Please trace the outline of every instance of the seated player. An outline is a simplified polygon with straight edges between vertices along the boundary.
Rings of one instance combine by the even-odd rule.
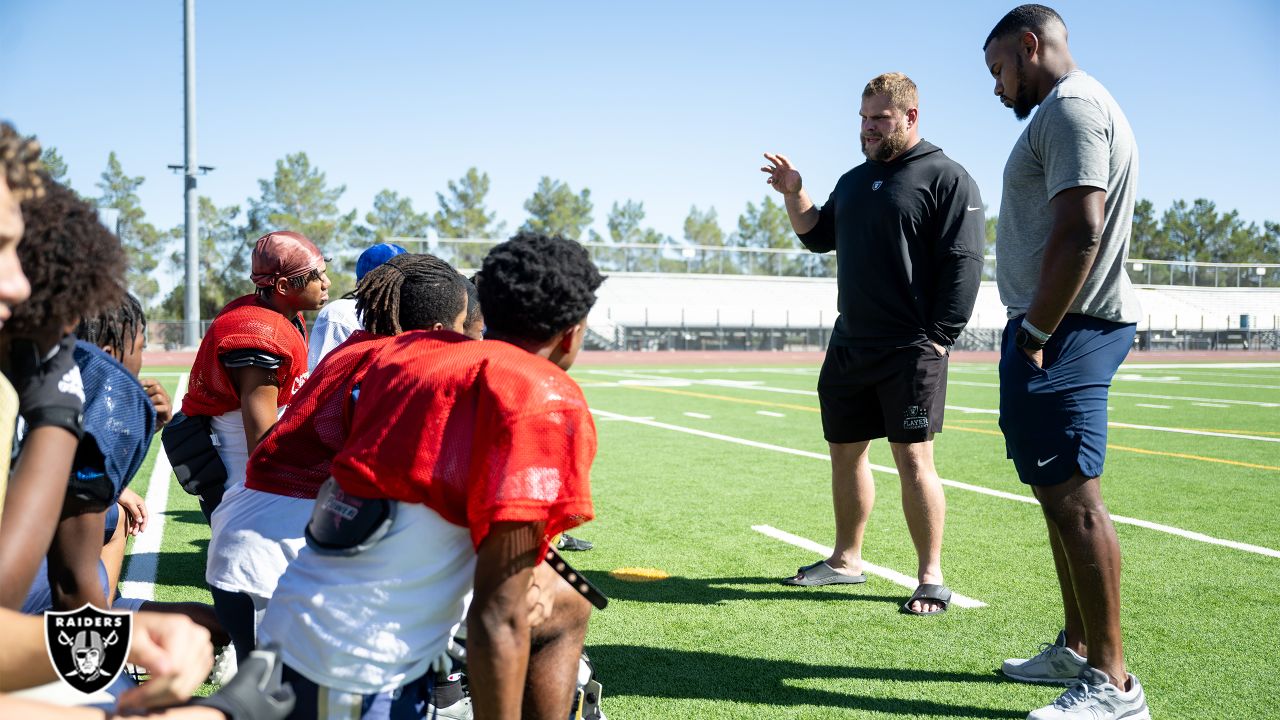
[[[80,398],[58,388],[73,370],[71,351],[35,355],[35,362],[14,364],[14,336],[5,333],[0,339],[4,344],[5,376],[0,378],[0,511],[9,497],[20,509],[16,523],[0,524],[0,530],[13,526],[38,533],[0,534],[5,583],[22,591],[30,576],[19,581],[18,575],[47,551],[49,535],[38,535],[43,522],[52,534],[53,521],[65,495],[65,479],[70,469],[78,423],[48,421],[81,412]],[[39,145],[17,134],[9,124],[0,124],[0,326],[11,319],[11,310],[24,304],[32,290],[17,253],[26,226],[19,202],[28,203],[26,210],[36,230],[57,225],[59,207],[73,217],[96,216],[86,204],[72,202],[74,195],[55,192],[50,205],[42,204],[49,180],[37,175]],[[169,706],[186,699],[208,673],[211,658],[207,631],[182,618],[143,613],[134,616],[134,632],[127,660],[154,668],[156,680],[122,695],[118,709],[124,712]],[[4,694],[58,680],[46,651],[44,620],[0,607],[0,717],[100,718],[102,710],[60,707]],[[49,278],[44,273],[65,259],[58,251],[31,269],[42,291],[70,285],[75,290],[87,290],[80,311],[106,302],[101,289],[113,281],[112,270],[123,272],[123,254],[97,253],[109,247],[91,239],[84,254],[91,276]],[[226,712],[215,706],[158,712],[170,718],[273,717],[253,706],[248,713]],[[20,458],[13,475],[15,493],[6,493],[14,429],[20,411],[29,425],[24,459]],[[266,674],[254,671],[241,681],[255,691]],[[281,704],[292,700],[270,683],[264,690]],[[70,230],[65,247],[76,247],[82,237]],[[53,444],[41,443],[48,431],[55,431]],[[59,455],[57,441],[72,440]],[[74,262],[62,267],[64,272],[82,267]],[[58,395],[71,395],[75,404]],[[92,260],[108,261],[93,267]]]
[[[353,392],[379,349],[400,331],[420,329],[461,331],[466,311],[465,280],[446,262],[430,255],[400,254],[363,277],[355,292],[355,303],[367,330],[357,331],[323,360],[296,395],[276,426],[268,433],[249,459],[246,484],[229,489],[212,517],[212,539],[209,547],[206,580],[214,588],[240,598],[229,625],[239,660],[254,648],[254,629],[282,573],[304,543],[303,534],[319,485],[329,477],[331,461],[347,435]]]
[[[364,327],[354,299],[348,295],[327,304],[318,312],[309,338],[308,367],[313,371],[323,357],[347,339],[354,332]],[[407,251],[398,245],[386,243],[378,243],[367,248],[358,256],[355,270],[357,286],[367,273],[390,259]]]
[[[589,610],[551,613],[547,622],[531,630],[529,591],[550,537],[592,518],[588,473],[595,450],[595,428],[580,389],[565,373],[578,354],[601,276],[580,244],[562,239],[523,233],[490,251],[477,282],[487,325],[486,341],[477,343],[449,333],[409,332],[389,341],[363,379],[349,437],[317,499],[305,546],[280,580],[259,632],[263,641],[280,644],[287,679],[299,697],[294,717],[314,717],[319,707],[363,718],[420,712],[431,698],[433,661],[444,654],[468,592],[475,590],[467,617],[467,664],[476,717],[568,718]]]
[[[89,564],[74,571],[64,567],[49,567],[59,577],[52,583],[56,592],[67,592],[67,602],[86,599],[90,592],[103,608],[97,560],[103,535],[102,518],[86,515],[67,489],[83,431],[84,395],[81,369],[77,367],[75,337],[70,333],[84,313],[95,313],[120,301],[126,256],[118,240],[98,221],[96,209],[65,187],[46,180],[42,197],[28,199],[21,205],[24,229],[16,256],[30,282],[31,296],[14,308],[0,335],[7,374],[18,390],[23,426],[15,437],[19,452],[7,490],[0,542],[0,605],[15,610],[22,606],[44,558],[54,544],[73,542],[71,532],[96,533],[96,546]],[[95,513],[105,509],[116,493],[90,478],[78,491],[97,495]],[[65,525],[80,524],[76,532]],[[72,501],[64,511],[64,499]]]
[[[257,291],[232,301],[214,318],[197,351],[182,409],[184,415],[208,417],[218,440],[217,450],[228,474],[221,486],[199,490],[201,510],[208,520],[226,490],[243,482],[247,458],[307,377],[307,341],[303,311],[318,310],[328,299],[327,261],[313,243],[300,233],[279,230],[258,238],[252,256],[252,279]],[[215,592],[215,606],[219,605],[219,595]]]

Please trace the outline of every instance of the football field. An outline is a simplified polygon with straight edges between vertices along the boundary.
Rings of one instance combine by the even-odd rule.
[[[914,585],[915,558],[902,515],[898,485],[887,443],[872,445],[877,495],[863,550],[870,574],[866,585],[802,588],[781,586],[779,579],[822,557],[833,533],[829,468],[817,410],[816,365],[581,367],[574,370],[596,415],[599,449],[592,476],[597,519],[573,533],[597,544],[594,550],[567,556],[612,599],[608,608],[593,615],[586,645],[604,689],[603,708],[611,720],[719,718],[1019,718],[1054,699],[1061,689],[1006,682],[996,671],[1002,658],[1033,655],[1061,629],[1060,601],[1041,513],[1005,458],[997,420],[997,378],[994,364],[954,362],[950,370],[945,429],[936,439],[936,458],[949,501],[943,559],[947,582],[957,595],[948,614],[914,618],[897,612]],[[1128,664],[1145,685],[1154,717],[1240,718],[1268,716],[1274,705],[1280,637],[1280,520],[1280,364],[1166,363],[1124,365],[1113,386],[1104,494],[1124,552],[1123,617]],[[133,544],[124,595],[170,600],[210,599],[202,581],[208,532],[194,500],[153,466],[159,442],[133,486],[152,508],[152,526]],[[186,368],[154,367],[143,369],[177,391]]]

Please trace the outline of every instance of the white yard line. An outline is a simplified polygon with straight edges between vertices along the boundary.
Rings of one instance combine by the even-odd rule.
[[[760,410],[756,414],[769,417],[773,417],[780,418],[785,417],[786,414],[769,411]]]
[[[824,546],[819,543],[767,525],[753,525],[752,529],[760,533],[800,548],[812,551],[828,558],[834,550],[830,547]],[[914,578],[894,570],[863,561],[863,573],[875,575],[912,590],[917,587],[918,581]],[[979,608],[988,606],[984,602],[953,592],[950,604],[966,608]]]
[[[1264,437],[1245,434],[1208,431],[1170,427],[1143,425],[1118,422],[1108,422],[1110,427],[1180,434],[1184,434],[1268,442],[1280,442],[1280,438]],[[817,392],[785,388],[778,388],[762,385],[748,385],[735,382],[730,383],[713,380],[689,380],[689,384],[696,384],[766,392],[779,392],[817,397]],[[947,404],[945,409],[970,414],[1000,415],[998,409],[968,407]],[[1136,406],[1157,409],[1170,409],[1170,405],[1135,403]],[[1214,403],[1213,407],[1226,407],[1223,405]],[[648,379],[641,375],[630,375],[644,379]],[[767,414],[767,411],[756,411],[760,414]],[[1113,391],[1112,395],[1122,395]]]
[[[1221,408],[1227,408],[1231,406],[1224,404],[1220,403],[1198,402],[1193,403],[1193,405],[1204,407]]]
[[[1280,368],[1280,363],[1255,362],[1252,363],[1126,363],[1121,366],[1122,370],[1136,371],[1156,369],[1164,370],[1169,369],[1256,369],[1264,368],[1271,369]]]
[[[750,447],[825,461],[829,461],[828,455],[776,445],[645,419],[632,417],[594,408],[590,411],[601,417],[632,422],[638,424]],[[1111,514],[1111,518],[1115,523],[1132,525],[1192,540],[1270,557],[1280,558],[1280,550],[1219,538],[1158,523]],[[981,494],[1033,505],[1039,505],[1034,498],[942,478],[943,485]],[[897,469],[872,463],[872,470],[897,475]]]
[[[704,414],[691,412],[684,412],[683,415],[689,417],[699,419],[711,419],[712,416]]]
[[[164,535],[165,515],[172,474],[172,467],[162,445],[157,450],[145,500],[148,517],[147,529],[135,538],[130,554],[125,579],[121,582],[120,597],[154,601],[154,588],[157,575],[159,558]],[[187,373],[180,373],[177,388],[173,396],[173,411],[178,413],[182,399],[186,392],[189,377]],[[155,437],[152,444],[159,445],[159,438]]]
[[[1180,386],[1190,386],[1276,390],[1280,390],[1280,386],[1276,385],[1242,383],[1234,382],[1217,382],[1198,380],[1190,380],[1180,377],[1167,378],[1159,377],[1148,377],[1121,373],[1115,377],[1114,382],[1130,382],[1160,384],[1172,384]]]
[[[1190,429],[1154,426],[1115,422],[1108,422],[1109,427],[1146,430],[1171,433],[1224,438],[1231,438],[1265,442],[1280,443],[1280,437],[1271,437],[1243,434]],[[1144,406],[1148,407],[1169,407],[1167,406]]]
[[[1124,397],[1148,399],[1187,401],[1196,401],[1224,403],[1234,405],[1242,405],[1271,408],[1280,407],[1280,402],[1267,402],[1184,396],[1175,396],[1125,392],[1110,390],[1109,397]],[[948,385],[966,386],[992,388],[998,388],[999,384],[994,382],[960,381],[949,378]]]

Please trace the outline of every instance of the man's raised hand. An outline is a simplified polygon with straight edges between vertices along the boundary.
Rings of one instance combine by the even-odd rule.
[[[802,188],[802,178],[798,171],[794,169],[786,156],[778,154],[764,153],[764,157],[770,164],[760,169],[769,175],[766,182],[781,194],[788,195],[799,193]]]

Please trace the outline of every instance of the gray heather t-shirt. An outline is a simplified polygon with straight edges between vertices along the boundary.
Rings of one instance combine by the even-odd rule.
[[[1118,104],[1099,82],[1078,69],[1064,76],[1044,100],[1015,145],[1006,164],[996,243],[998,289],[1010,319],[1027,312],[1037,288],[1044,250],[1052,223],[1050,200],[1064,190],[1084,186],[1106,190],[1105,222],[1095,263],[1069,311],[1116,322],[1135,323],[1141,319],[1142,310],[1124,268],[1129,245],[1138,174],[1138,151],[1132,131]]]

